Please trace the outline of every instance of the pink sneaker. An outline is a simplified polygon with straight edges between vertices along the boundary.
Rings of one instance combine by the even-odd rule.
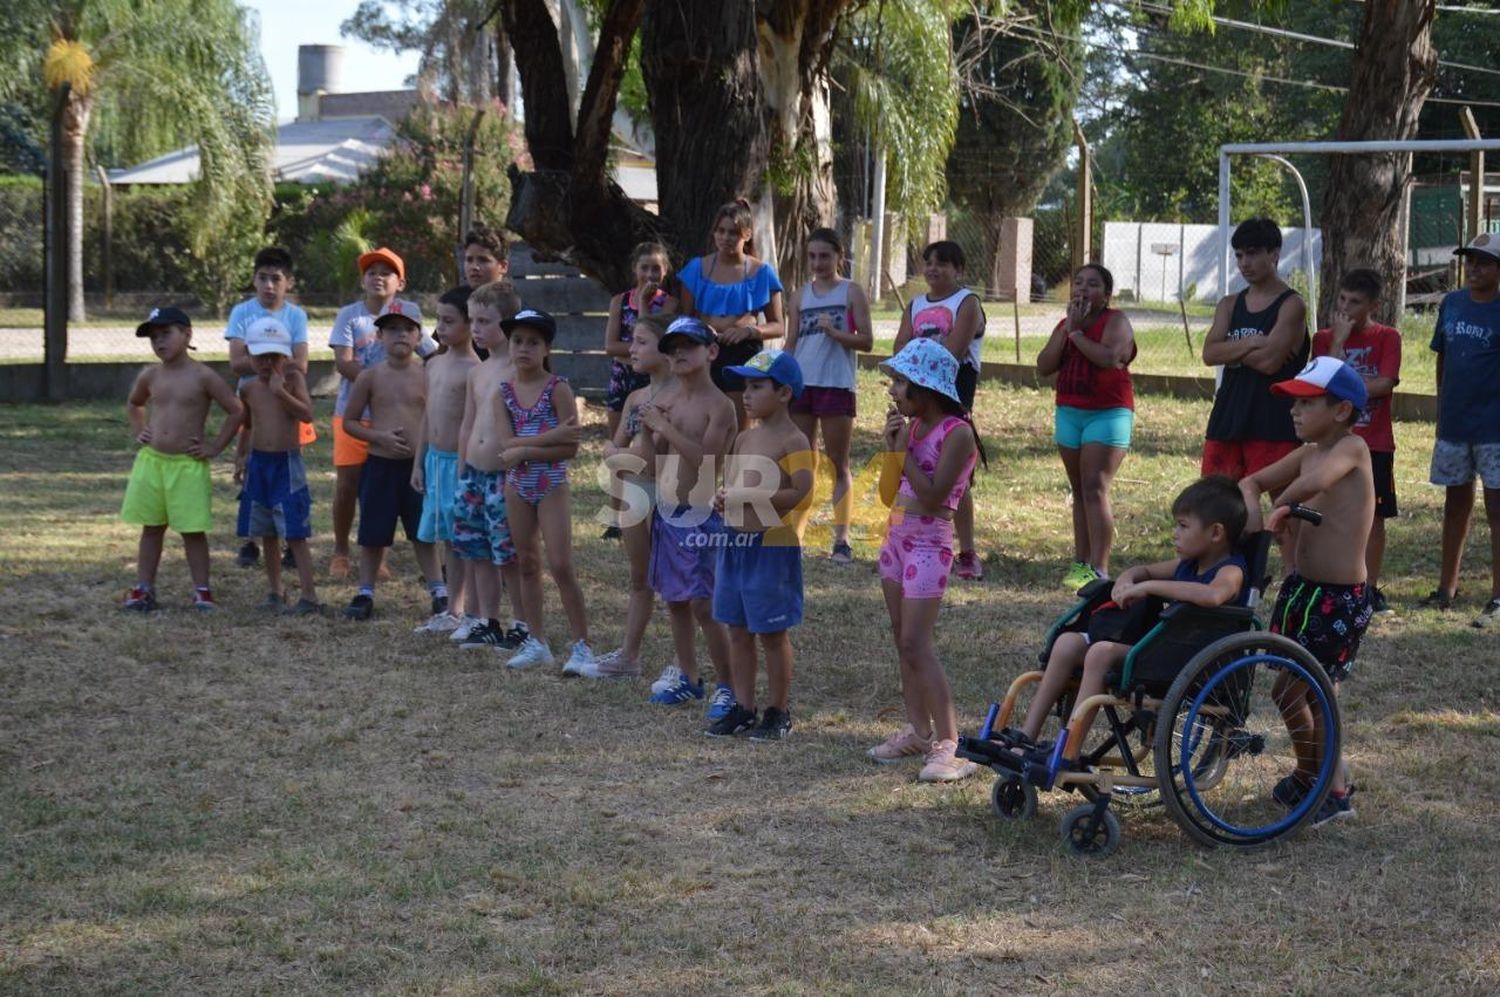
[[[981,580],[983,576],[982,564],[975,551],[960,552],[954,562],[955,572],[959,578],[967,580]]]
[[[956,758],[956,740],[941,740],[933,743],[931,750],[926,756],[925,763],[918,776],[919,782],[948,782],[961,780],[973,774],[977,769],[976,763]]]
[[[908,725],[878,745],[867,750],[867,756],[873,761],[879,764],[892,764],[927,755],[931,749],[930,741],[918,735],[912,725]]]

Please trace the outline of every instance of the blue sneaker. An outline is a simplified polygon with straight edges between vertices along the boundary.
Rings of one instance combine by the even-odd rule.
[[[707,722],[712,723],[725,717],[733,710],[737,703],[732,687],[724,683],[718,683],[716,687],[706,714]]]
[[[704,685],[701,681],[696,684],[691,683],[684,676],[675,683],[656,693],[651,696],[649,702],[660,705],[675,705],[694,700],[702,700],[705,695]]]

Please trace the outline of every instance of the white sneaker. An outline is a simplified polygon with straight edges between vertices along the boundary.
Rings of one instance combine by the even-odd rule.
[[[570,654],[562,669],[562,675],[576,677],[585,675],[587,671],[596,666],[596,660],[591,648],[585,640],[578,640],[572,645]]]
[[[470,636],[474,628],[486,622],[484,619],[466,614],[464,614],[450,635],[450,640],[457,642],[462,642]]]
[[[650,690],[654,693],[660,693],[676,686],[681,682],[684,676],[682,670],[675,662],[665,667],[658,678],[653,683]]]
[[[447,612],[432,615],[425,623],[413,628],[413,633],[445,634],[452,632],[460,625],[461,621]]]
[[[528,634],[525,640],[517,651],[507,662],[507,666],[514,669],[525,669],[540,665],[549,666],[555,663],[555,659],[547,645],[542,642],[532,635]]]
[[[625,657],[622,650],[616,650],[596,658],[592,664],[579,672],[581,677],[593,679],[627,679],[639,677],[640,669],[637,663]]]

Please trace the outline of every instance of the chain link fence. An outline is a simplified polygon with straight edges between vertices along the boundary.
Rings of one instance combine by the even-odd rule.
[[[25,304],[40,305],[45,275],[45,229],[43,189],[41,183],[29,177],[4,178],[0,185],[0,300],[13,306]]]

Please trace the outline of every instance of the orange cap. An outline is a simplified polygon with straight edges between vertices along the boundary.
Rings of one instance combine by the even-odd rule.
[[[358,259],[358,269],[362,276],[371,264],[382,261],[392,268],[401,280],[405,281],[405,271],[403,259],[389,248],[383,246],[360,255]]]

